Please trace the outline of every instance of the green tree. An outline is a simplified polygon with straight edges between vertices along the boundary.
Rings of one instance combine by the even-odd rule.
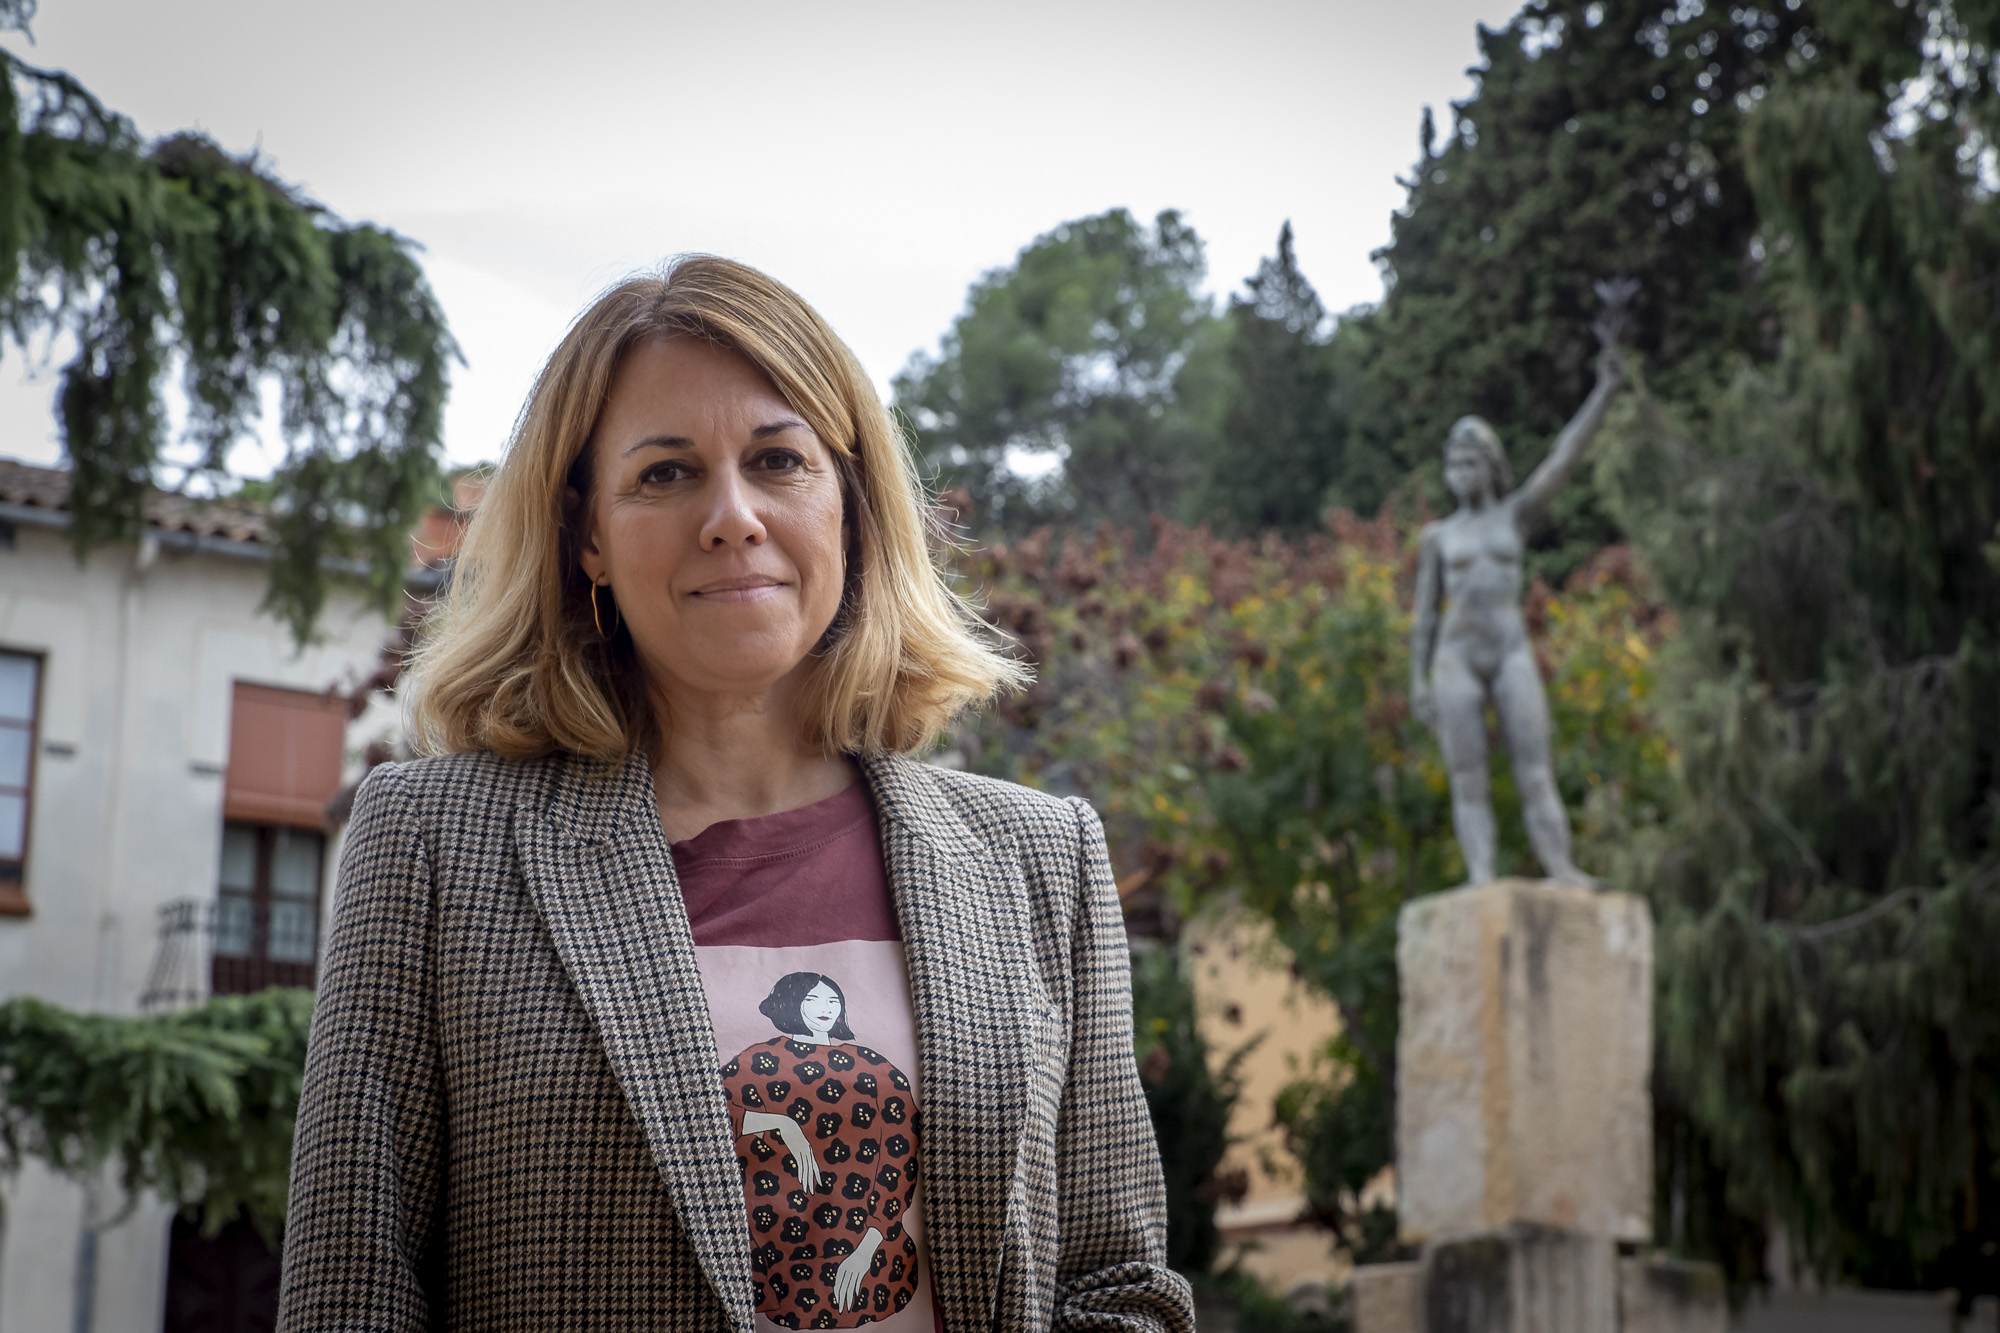
[[[1217,1256],[1222,1241],[1214,1219],[1219,1198],[1217,1171],[1229,1144],[1228,1123],[1241,1086],[1235,1072],[1241,1051],[1216,1072],[1198,1027],[1194,989],[1177,949],[1166,943],[1134,957],[1132,979],[1135,1052],[1162,1160],[1168,1216],[1167,1262],[1178,1271],[1191,1275],[1208,1271]]]
[[[372,225],[346,223],[273,176],[256,158],[233,158],[199,133],[176,134],[150,143],[67,74],[35,67],[0,50],[0,329],[18,345],[73,339],[76,353],[62,369],[56,410],[71,471],[72,535],[80,557],[102,542],[132,539],[140,529],[145,498],[167,471],[215,490],[231,487],[228,454],[257,425],[263,385],[275,381],[282,394],[281,429],[290,449],[269,488],[278,546],[266,606],[304,640],[323,606],[329,562],[364,560],[373,591],[386,609],[400,595],[406,534],[435,483],[448,363],[456,351],[409,241]],[[162,389],[170,374],[182,378],[189,413],[185,439],[171,441]],[[11,0],[0,11],[0,31],[24,28],[34,6]]]
[[[1199,237],[1174,211],[1162,212],[1149,229],[1120,209],[1060,225],[1023,249],[1012,266],[989,273],[977,283],[935,358],[919,353],[894,381],[896,403],[912,425],[923,460],[944,483],[966,487],[993,523],[1020,532],[1046,516],[1142,524],[1154,514],[1178,515],[1200,475],[1201,456],[1214,435],[1223,397],[1222,325],[1199,289],[1206,270]],[[1038,461],[1056,470],[1032,479],[1022,468]]]
[[[1355,466],[1342,481],[1344,499],[1367,511],[1413,470],[1436,478],[1436,459],[1450,422],[1474,412],[1495,425],[1524,476],[1588,392],[1592,373],[1593,280],[1626,273],[1641,283],[1634,338],[1663,392],[1704,380],[1739,354],[1768,352],[1767,314],[1755,290],[1752,252],[1759,225],[1742,160],[1741,128],[1780,72],[1817,56],[1813,6],[1661,4],[1654,0],[1532,0],[1502,29],[1480,29],[1479,92],[1455,108],[1440,143],[1427,112],[1406,203],[1393,222],[1393,241],[1378,254],[1389,284],[1383,304],[1366,319],[1366,401],[1357,404]],[[1593,551],[1618,537],[1586,483],[1566,489],[1530,554],[1530,569],[1557,583]]]
[[[2000,1286],[2000,984],[1990,963],[2000,944],[2000,574],[1994,543],[2000,504],[2000,214],[1990,178],[2000,111],[1991,80],[2000,41],[2000,5],[1813,5],[1818,60],[1780,81],[1747,122],[1743,156],[1784,339],[1772,363],[1745,364],[1677,403],[1662,393],[1630,405],[1600,479],[1684,619],[1664,712],[1683,761],[1684,789],[1668,834],[1633,866],[1628,881],[1650,889],[1660,918],[1662,1090],[1675,1130],[1661,1139],[1662,1217],[1684,1245],[1709,1247],[1754,1272],[1755,1233],[1766,1216],[1783,1225],[1803,1259],[1822,1273],[1880,1285],[1957,1288],[1964,1300]]]
[[[1318,529],[1327,492],[1343,469],[1346,416],[1338,410],[1335,350],[1327,341],[1328,316],[1315,290],[1298,267],[1290,222],[1280,232],[1275,255],[1262,261],[1243,294],[1231,298],[1227,317],[1232,329],[1227,351],[1231,373],[1222,425],[1204,462],[1207,475],[1199,515],[1242,533],[1273,529],[1297,536]]]

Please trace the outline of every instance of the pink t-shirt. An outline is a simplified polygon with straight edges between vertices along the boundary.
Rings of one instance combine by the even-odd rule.
[[[917,1038],[904,952],[886,877],[874,809],[864,786],[857,784],[824,802],[768,816],[720,822],[672,848],[710,1009],[737,1145],[751,1243],[758,1329],[880,1327],[907,1333],[940,1330],[918,1204],[921,1169]],[[799,1152],[813,1160],[801,1171]]]

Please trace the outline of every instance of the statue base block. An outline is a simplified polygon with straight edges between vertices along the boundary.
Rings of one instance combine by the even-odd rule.
[[[1605,1238],[1539,1227],[1517,1226],[1504,1231],[1439,1242],[1425,1248],[1421,1284],[1426,1333],[1614,1333],[1618,1328],[1615,1245]]]
[[[1617,1255],[1615,1245],[1604,1238],[1531,1226],[1518,1227],[1426,1245],[1421,1261],[1356,1267],[1349,1283],[1349,1307],[1357,1333],[1728,1333],[1728,1315],[1722,1274],[1714,1265]]]
[[[1401,999],[1397,1068],[1397,1164],[1401,1234],[1411,1244],[1498,1233],[1523,1225],[1598,1237],[1604,1245],[1650,1238],[1651,1170],[1652,926],[1646,903],[1633,896],[1516,878],[1423,897],[1401,909],[1397,953]]]

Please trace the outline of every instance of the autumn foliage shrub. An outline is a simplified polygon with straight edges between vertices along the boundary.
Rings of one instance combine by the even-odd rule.
[[[1457,884],[1465,875],[1451,831],[1449,785],[1433,736],[1412,717],[1406,698],[1414,524],[1333,513],[1326,531],[1303,540],[1223,538],[1163,521],[1142,536],[1104,526],[1091,533],[1042,528],[1020,541],[968,545],[955,557],[960,578],[1039,674],[1034,687],[962,726],[953,739],[957,762],[1026,784],[1089,797],[1105,818],[1131,930],[1172,939],[1182,917],[1209,909],[1249,910],[1270,921],[1301,978],[1337,1003],[1344,1027],[1320,1062],[1273,1107],[1305,1169],[1310,1209],[1360,1255],[1393,1247],[1393,1221],[1361,1208],[1362,1187],[1391,1162],[1395,1027],[1394,918],[1405,900]],[[1647,715],[1656,646],[1674,630],[1619,547],[1588,561],[1559,593],[1534,583],[1525,605],[1551,702],[1559,783],[1576,826],[1579,863],[1606,872],[1626,863],[1623,846],[1662,818],[1673,756]],[[1539,874],[1521,835],[1511,780],[1495,773],[1504,873]],[[1172,1196],[1212,1210],[1216,1182],[1189,1180]]]

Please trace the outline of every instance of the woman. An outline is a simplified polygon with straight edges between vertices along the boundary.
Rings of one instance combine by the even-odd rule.
[[[1127,955],[1102,832],[1088,805],[923,765],[911,759],[960,710],[1015,682],[928,556],[922,495],[887,415],[851,354],[795,293],[739,264],[697,257],[593,304],[569,332],[541,376],[466,541],[438,627],[416,663],[415,730],[433,757],[376,770],[358,795],[323,969],[299,1117],[279,1326],[307,1329],[1185,1328],[1192,1326],[1187,1286],[1164,1263],[1163,1186],[1131,1048]],[[791,1284],[791,1263],[821,1265],[760,1236],[753,1245],[760,1177],[718,1056],[769,1039],[772,979],[805,972],[845,978],[874,1049],[912,1086],[918,1265],[909,1301],[877,1313],[878,1260],[892,1265],[883,1231],[865,1271]],[[775,1156],[818,1134],[823,1110],[847,1117],[817,1155],[851,1136],[851,1114],[825,1097],[783,1090],[796,1134],[749,1130]]]

